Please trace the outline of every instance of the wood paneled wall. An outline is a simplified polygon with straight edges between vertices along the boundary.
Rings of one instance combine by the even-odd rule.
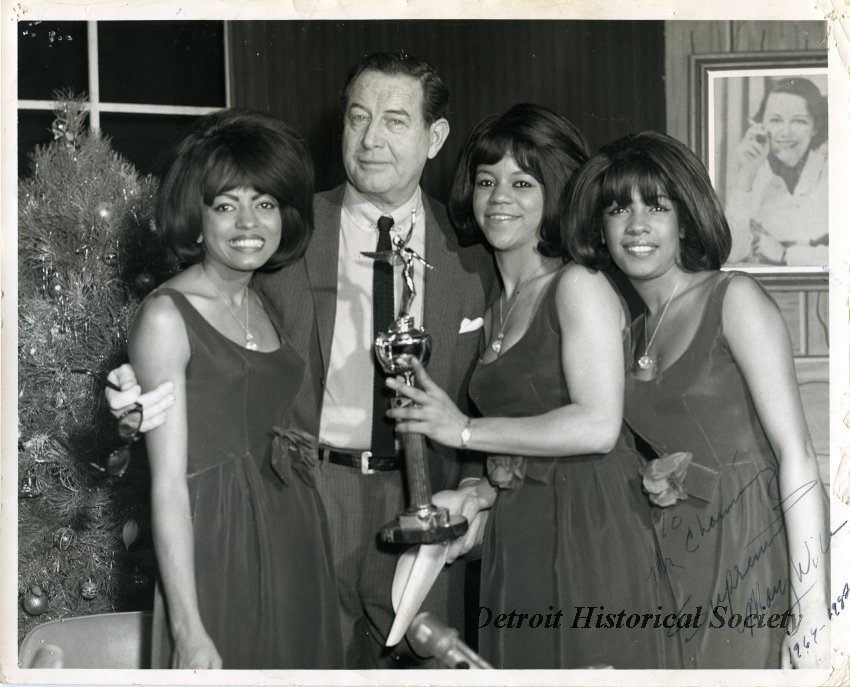
[[[826,22],[816,21],[665,21],[665,78],[667,133],[683,141],[689,141],[688,121],[689,89],[688,59],[691,54],[706,54],[806,50],[825,50],[827,46],[826,37]]]
[[[451,91],[450,110],[451,135],[443,151],[426,168],[422,187],[440,200],[445,199],[460,149],[475,123],[483,116],[504,110],[518,102],[538,102],[566,115],[581,129],[593,149],[618,136],[637,129],[665,130],[664,87],[664,24],[659,21],[475,21],[424,20],[418,21],[310,21],[230,22],[228,26],[232,71],[232,105],[263,109],[279,115],[304,135],[316,159],[318,189],[330,188],[345,179],[339,161],[341,118],[338,96],[350,68],[365,52],[403,49],[432,63]]]

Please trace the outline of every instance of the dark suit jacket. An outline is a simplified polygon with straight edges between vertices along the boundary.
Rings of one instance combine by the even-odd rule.
[[[290,342],[307,363],[307,373],[301,389],[294,421],[300,426],[318,436],[324,382],[329,364],[337,296],[337,271],[341,208],[345,185],[314,196],[314,232],[303,259],[274,273],[257,273],[257,285],[275,308]],[[472,333],[458,334],[463,318],[473,319],[482,316],[494,286],[495,274],[492,255],[480,245],[464,248],[460,247],[443,205],[423,194],[426,215],[425,234],[425,258],[435,268],[424,273],[423,324],[432,337],[432,353],[428,373],[455,401],[462,410],[468,410],[467,387],[470,374],[479,351],[480,329]],[[429,444],[428,451],[432,491],[456,486],[461,470],[456,451]]]

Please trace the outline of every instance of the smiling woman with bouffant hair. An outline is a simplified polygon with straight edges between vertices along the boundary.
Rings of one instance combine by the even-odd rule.
[[[174,161],[159,191],[156,222],[187,268],[151,293],[140,307],[129,340],[129,357],[144,390],[171,381],[175,402],[167,421],[145,433],[150,462],[153,535],[160,571],[155,601],[152,659],[155,667],[198,669],[286,669],[342,667],[338,598],[324,510],[315,487],[316,450],[314,437],[289,426],[305,368],[268,302],[251,286],[254,273],[290,263],[302,254],[310,236],[313,166],[301,139],[280,120],[262,113],[226,110],[203,117],[175,149]]]
[[[778,306],[761,284],[747,273],[720,270],[730,247],[730,232],[704,166],[686,145],[662,133],[645,132],[626,136],[602,148],[579,173],[566,201],[566,233],[577,260],[596,269],[611,260],[640,295],[646,309],[632,324],[633,345],[625,381],[624,419],[652,452],[650,463],[641,468],[644,498],[654,506],[653,519],[661,563],[651,571],[671,584],[679,614],[706,614],[700,627],[674,633],[682,643],[685,668],[747,669],[829,667],[828,562],[824,544],[829,538],[825,494],[801,401],[788,329]],[[753,625],[766,614],[797,616],[802,624],[790,633],[778,624]],[[816,549],[821,560],[818,573],[804,575],[796,562],[809,560]]]
[[[277,250],[259,270],[270,271],[291,263],[302,254],[309,240],[312,228],[313,164],[304,142],[280,119],[263,113],[234,109],[218,111],[201,119],[193,130],[171,152],[172,163],[162,182],[156,205],[156,221],[158,229],[163,232],[176,256],[186,265],[200,263],[205,253],[203,243],[197,242],[203,211],[222,190],[240,187],[251,187],[278,199],[282,224],[286,227]]]
[[[450,213],[460,233],[481,235],[494,252],[503,293],[484,315],[485,335],[480,358],[469,381],[469,394],[479,414],[468,418],[418,365],[419,389],[392,379],[388,383],[413,404],[390,411],[399,432],[421,433],[446,446],[478,451],[487,455],[487,477],[465,481],[457,490],[440,492],[434,499],[471,522],[467,535],[450,545],[449,558],[464,553],[479,541],[483,544],[480,607],[499,620],[478,627],[481,656],[499,668],[565,669],[604,666],[627,669],[665,667],[676,660],[666,656],[668,646],[675,656],[679,646],[660,629],[576,625],[572,618],[577,606],[595,604],[610,609],[655,613],[659,607],[673,608],[666,580],[647,578],[656,558],[649,503],[642,497],[637,473],[642,462],[622,421],[623,381],[629,334],[627,310],[607,276],[571,261],[560,230],[560,198],[587,157],[586,141],[571,122],[545,107],[526,103],[481,120],[465,145],[451,190]],[[541,628],[542,615],[562,613],[570,617]]]

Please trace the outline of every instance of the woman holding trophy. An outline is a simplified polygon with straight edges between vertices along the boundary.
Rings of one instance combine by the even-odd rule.
[[[400,432],[421,433],[442,444],[489,454],[486,478],[465,481],[458,491],[437,494],[441,500],[472,523],[459,548],[469,550],[485,527],[480,605],[492,614],[549,615],[545,626],[519,623],[506,630],[490,622],[480,629],[479,650],[497,668],[576,668],[601,665],[623,668],[649,668],[669,665],[678,645],[659,627],[620,628],[614,633],[598,627],[594,614],[614,611],[657,613],[659,606],[673,610],[667,580],[653,574],[656,548],[648,501],[641,492],[638,472],[641,462],[622,423],[625,363],[630,348],[628,309],[606,276],[567,261],[561,238],[559,200],[575,171],[588,159],[584,139],[570,122],[542,106],[521,104],[479,122],[463,149],[452,187],[449,209],[460,235],[482,234],[494,251],[502,285],[502,295],[484,316],[487,342],[470,382],[470,395],[482,417],[467,418],[417,363],[418,389],[391,378],[388,384],[415,404],[389,411]]]

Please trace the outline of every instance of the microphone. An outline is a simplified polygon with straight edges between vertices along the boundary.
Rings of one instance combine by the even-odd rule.
[[[490,665],[458,638],[457,630],[450,628],[426,611],[417,615],[411,623],[407,636],[413,648],[416,652],[426,656],[433,655],[446,666],[453,669],[492,669]]]

